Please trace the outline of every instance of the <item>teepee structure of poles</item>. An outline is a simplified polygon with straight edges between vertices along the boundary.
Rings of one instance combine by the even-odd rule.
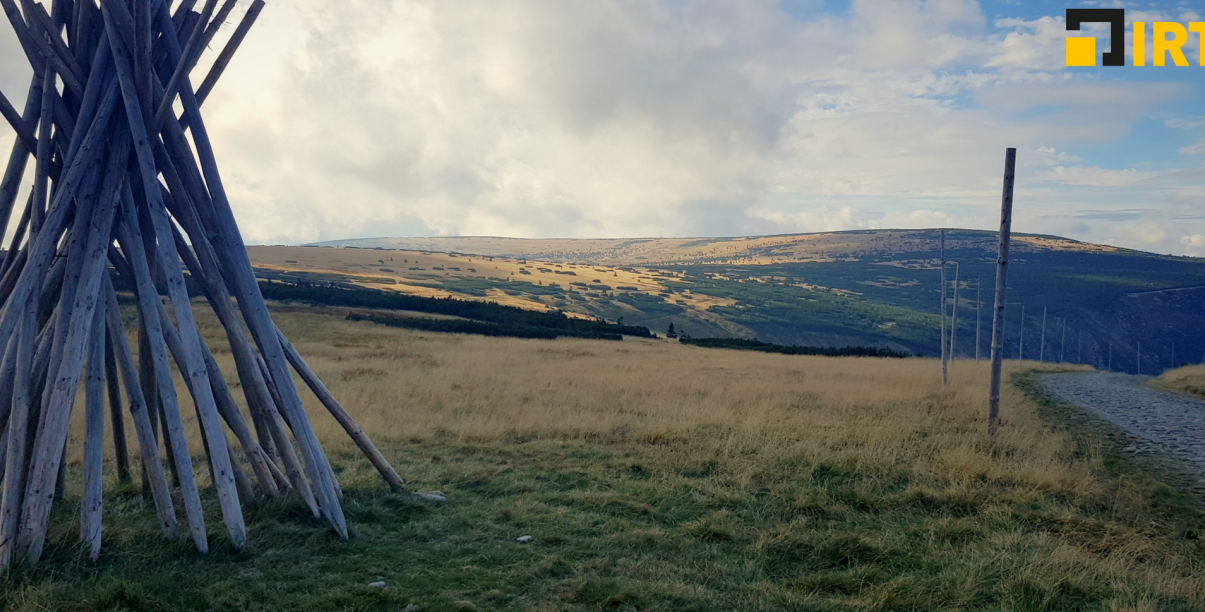
[[[184,430],[184,403],[172,383],[172,362],[182,375],[198,419],[205,459],[230,542],[240,549],[248,541],[241,506],[252,497],[295,496],[344,539],[348,536],[340,486],[310,423],[292,375],[295,371],[393,488],[403,488],[402,480],[273,322],[263,300],[229,202],[200,109],[265,4],[254,0],[197,90],[190,77],[202,53],[234,9],[237,0],[181,0],[173,10],[166,0],[0,0],[34,74],[20,112],[0,93],[0,113],[17,134],[0,186],[0,228],[8,228],[16,214],[18,189],[32,163],[34,181],[0,265],[0,459],[4,476],[0,496],[0,568],[38,560],[44,549],[51,509],[61,488],[70,420],[82,382],[84,421],[80,538],[98,555],[103,523],[103,451],[107,416],[119,478],[132,479],[124,428],[127,409],[136,434],[143,486],[153,499],[160,528],[169,538],[177,534],[181,515],[199,552],[209,547],[192,454]],[[196,323],[184,279],[193,279],[224,328],[250,418],[248,424]],[[114,277],[134,289],[138,347],[136,360],[119,309]]]

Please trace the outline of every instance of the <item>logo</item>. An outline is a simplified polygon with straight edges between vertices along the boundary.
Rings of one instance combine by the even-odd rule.
[[[1108,23],[1110,27],[1110,50],[1100,54],[1102,66],[1125,66],[1125,52],[1126,34],[1124,9],[1066,9],[1066,31],[1080,31],[1083,23]],[[1188,42],[1189,33],[1194,33],[1205,39],[1205,22],[1191,22],[1186,26],[1177,22],[1153,22],[1151,30],[1151,47],[1154,66],[1165,66],[1169,56],[1174,66],[1190,66],[1183,48]],[[1066,37],[1066,66],[1071,67],[1097,66],[1096,37]],[[1147,35],[1145,22],[1133,22],[1133,57],[1135,66],[1146,66]],[[1205,43],[1199,52],[1198,64],[1205,67]]]

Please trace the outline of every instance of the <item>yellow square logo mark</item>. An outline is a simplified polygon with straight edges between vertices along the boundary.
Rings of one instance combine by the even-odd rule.
[[[1096,60],[1095,37],[1069,37],[1065,38],[1066,44],[1066,66],[1071,67],[1096,66]]]

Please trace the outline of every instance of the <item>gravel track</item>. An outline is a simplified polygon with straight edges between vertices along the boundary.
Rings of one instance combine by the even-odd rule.
[[[1046,392],[1068,403],[1079,406],[1121,428],[1134,437],[1144,439],[1180,458],[1191,462],[1200,470],[1205,471],[1205,401],[1186,395],[1155,389],[1147,386],[1152,377],[1109,373],[1088,373],[1077,372],[1044,375],[1040,379],[1040,386]],[[1133,445],[1123,450],[1133,453],[1155,450],[1145,445]]]

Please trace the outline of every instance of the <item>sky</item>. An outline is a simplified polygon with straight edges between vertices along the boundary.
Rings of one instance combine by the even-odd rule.
[[[540,238],[726,236],[886,228],[959,227],[997,230],[1005,147],[1018,148],[1013,229],[1170,254],[1205,256],[1205,77],[1196,33],[1184,48],[1190,67],[1133,67],[1132,40],[1127,40],[1127,67],[1066,68],[1064,50],[1067,35],[1096,35],[1098,53],[1110,45],[1106,24],[1067,33],[1065,7],[1125,7],[1127,21],[1205,21],[1205,5],[1185,1],[1069,4],[1010,0],[738,0],[728,1],[654,0],[270,0],[203,110],[240,228],[250,244],[296,244],[351,237],[484,235]],[[7,26],[0,29],[0,89],[20,109],[28,86],[30,69]],[[198,83],[249,3],[242,0],[193,75]],[[9,151],[14,133],[0,122],[0,150]]]

